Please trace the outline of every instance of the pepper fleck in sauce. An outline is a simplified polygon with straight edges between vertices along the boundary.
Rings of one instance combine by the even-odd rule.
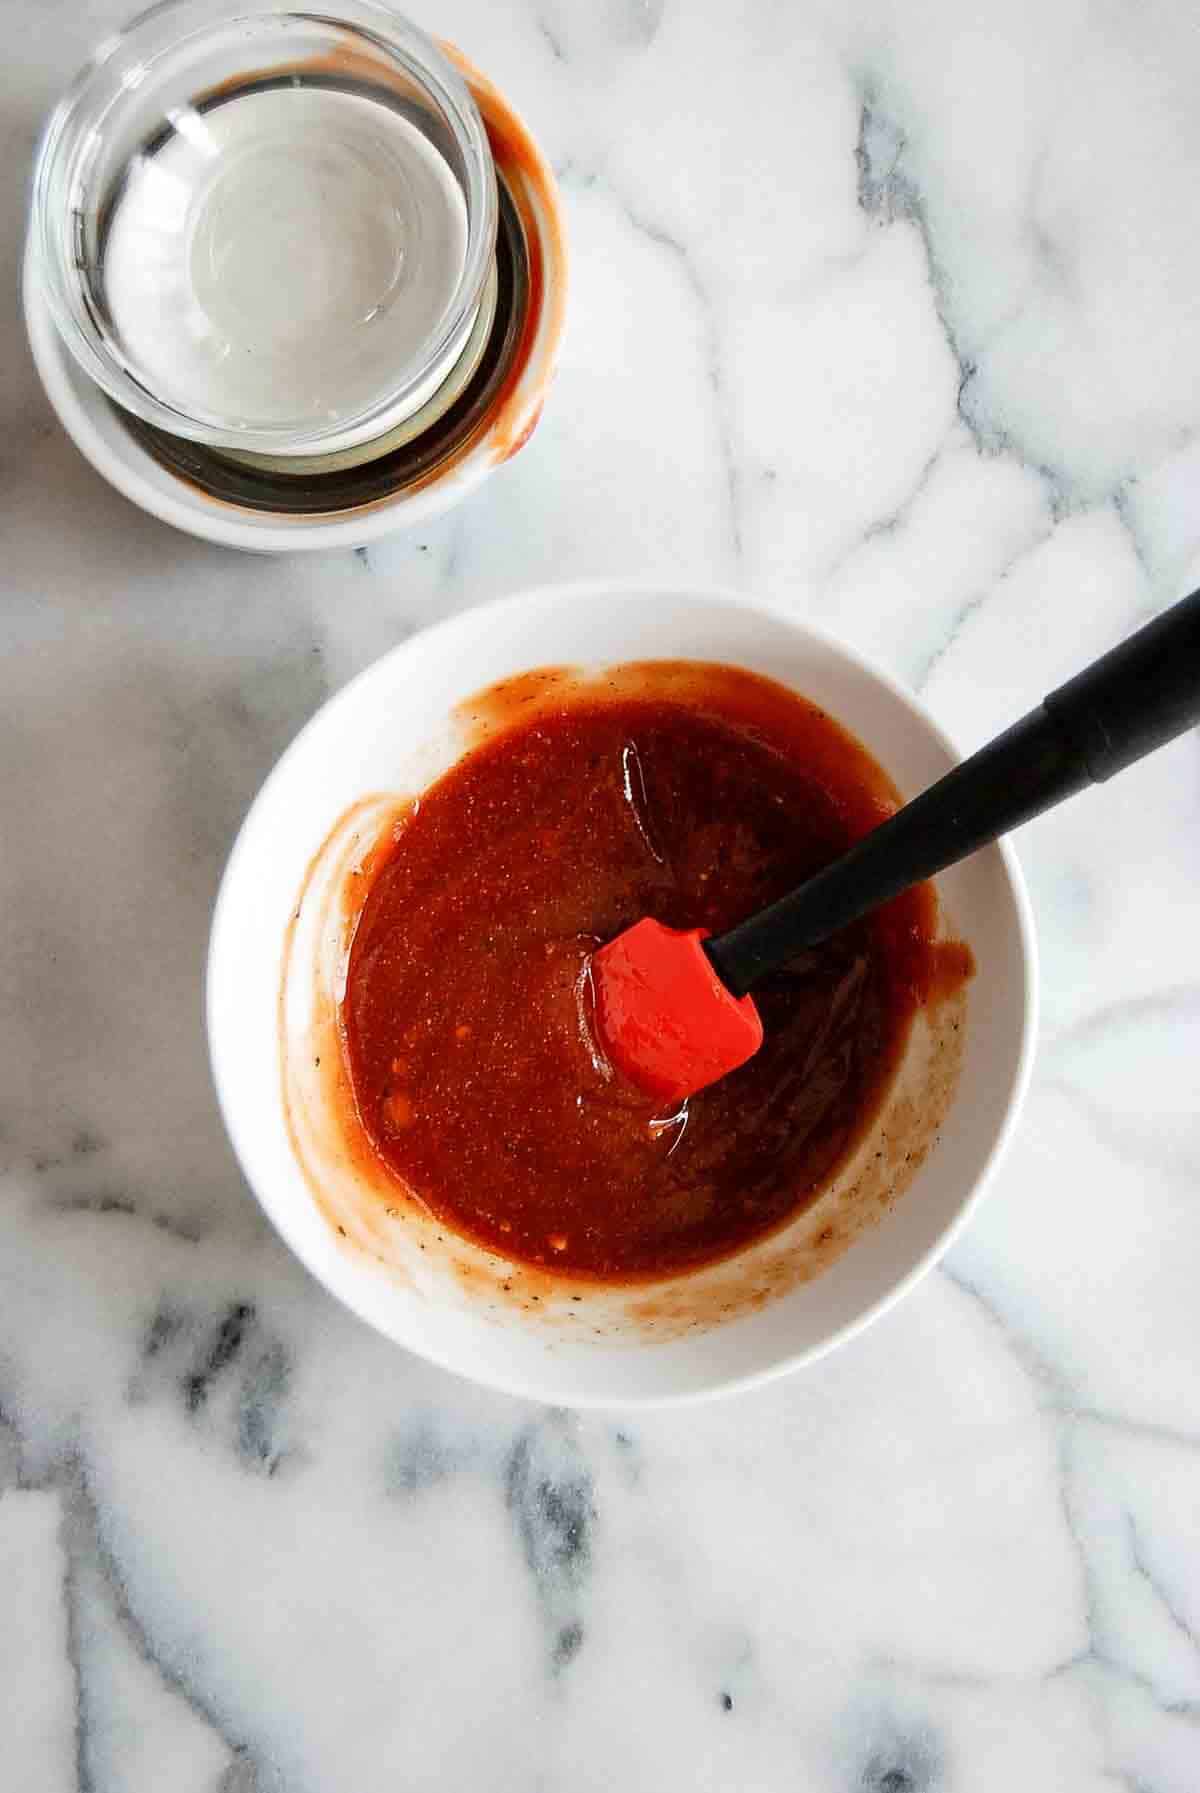
[[[589,1029],[587,967],[592,950],[643,916],[718,932],[813,873],[896,808],[896,790],[866,750],[820,710],[769,681],[729,668],[686,662],[622,668],[608,685],[565,685],[475,749],[428,791],[375,862],[351,949],[342,1014],[346,1059],[360,1120],[385,1167],[449,1226],[510,1258],[577,1275],[625,1281],[694,1267],[729,1254],[790,1218],[819,1194],[868,1127],[885,1094],[919,1003],[970,973],[969,953],[951,962],[933,940],[937,909],[931,886],[916,889],[797,960],[754,992],[767,1035],[762,1050],[737,1072],[667,1113],[609,1069]]]

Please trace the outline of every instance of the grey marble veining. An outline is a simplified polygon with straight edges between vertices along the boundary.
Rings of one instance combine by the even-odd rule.
[[[569,1793],[690,1787],[762,1793],[1193,1793],[1200,1784],[1200,1142],[1196,1067],[1200,1045],[1200,748],[1192,737],[1021,835],[1044,959],[1044,1038],[1022,1132],[988,1204],[945,1266],[856,1344],[771,1390],[684,1414],[571,1416],[480,1394],[397,1352],[341,1312],[284,1253],[240,1181],[210,1097],[199,1007],[209,910],[233,830],[277,753],[326,695],[385,648],[448,612],[539,581],[608,574],[728,583],[782,599],[887,662],[971,746],[1200,577],[1199,30],[1186,5],[755,3],[739,8],[629,0],[454,0],[420,21],[457,40],[522,106],[562,178],[576,280],[562,374],[531,446],[470,503],[421,533],[315,560],[260,562],[187,541],[134,512],[85,467],[53,422],[25,351],[16,301],[28,164],[44,110],[122,8],[104,0],[12,14],[2,101],[0,561],[0,1668],[3,1793],[370,1793],[387,1788]]]

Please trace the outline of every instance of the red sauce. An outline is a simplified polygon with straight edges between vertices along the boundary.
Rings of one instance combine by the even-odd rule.
[[[386,1169],[449,1226],[510,1258],[580,1275],[624,1281],[695,1266],[726,1255],[786,1221],[818,1195],[870,1123],[886,1091],[917,1005],[953,982],[945,953],[932,943],[937,909],[930,886],[909,893],[794,963],[755,992],[766,1032],[766,1045],[746,1066],[668,1115],[607,1068],[587,1027],[586,968],[593,948],[646,914],[677,927],[724,928],[820,868],[895,808],[896,791],[866,750],[821,711],[770,682],[728,667],[649,662],[598,686],[553,674],[509,688],[507,726],[465,757],[428,792],[375,861],[350,954],[342,1019],[347,1064],[361,1123]],[[958,983],[970,972],[969,954],[956,961]]]

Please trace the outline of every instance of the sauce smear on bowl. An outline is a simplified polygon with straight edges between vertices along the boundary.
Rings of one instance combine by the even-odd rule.
[[[660,661],[617,670],[602,682],[516,681],[506,723],[430,788],[374,861],[350,952],[341,1018],[347,1066],[360,1121],[385,1168],[449,1226],[506,1257],[578,1276],[625,1281],[677,1272],[724,1257],[787,1221],[819,1194],[871,1124],[902,1054],[916,1007],[970,974],[969,952],[935,943],[936,897],[923,885],[799,959],[755,991],[766,1034],[764,1048],[739,1071],[666,1112],[609,1068],[590,1028],[589,958],[595,948],[646,914],[677,928],[723,929],[817,871],[897,807],[895,787],[865,749],[826,714],[772,682],[731,667]]]

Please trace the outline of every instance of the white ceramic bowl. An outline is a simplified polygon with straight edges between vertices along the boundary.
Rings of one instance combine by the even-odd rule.
[[[54,325],[33,243],[27,244],[23,275],[23,304],[33,358],[46,394],[63,427],[95,470],[134,504],[172,526],[212,542],[258,553],[321,551],[367,544],[399,530],[420,527],[461,501],[524,446],[536,426],[554,376],[563,335],[568,275],[565,227],[555,177],[519,113],[495,85],[450,44],[439,45],[460,71],[479,109],[537,270],[537,300],[510,383],[466,443],[426,480],[344,510],[304,515],[256,508],[215,497],[157,460],[129,428],[102,389],[84,374]]]
[[[516,1394],[573,1406],[654,1404],[699,1398],[751,1385],[814,1359],[854,1334],[898,1299],[943,1252],[975,1206],[1012,1130],[1030,1070],[1036,1019],[1035,950],[1028,904],[1015,856],[1006,844],[987,849],[938,880],[943,908],[976,955],[961,1076],[940,1136],[906,1192],[821,1275],[721,1323],[657,1334],[637,1327],[611,1302],[599,1335],[521,1314],[501,1313],[456,1277],[399,1278],[338,1234],[323,1214],[297,1156],[281,1076],[280,985],[286,936],[314,856],[346,810],[371,793],[418,790],[462,751],[449,718],[455,705],[493,681],[549,664],[599,665],[653,658],[718,660],[770,676],[819,702],[861,739],[910,796],[957,763],[954,750],[906,691],[857,655],[778,609],[724,595],[598,584],[543,590],[467,612],[400,645],[330,700],[301,733],[264,784],[235,843],[216,906],[208,969],[208,1027],[217,1094],[231,1138],[251,1186],[284,1239],[324,1285],[378,1330],[447,1369]],[[315,954],[330,905],[324,902],[305,936]]]

